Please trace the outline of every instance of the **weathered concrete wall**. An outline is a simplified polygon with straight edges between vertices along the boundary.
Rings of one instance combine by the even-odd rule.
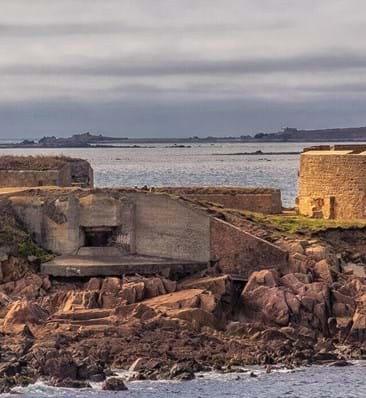
[[[77,159],[79,160],[74,160],[70,162],[71,172],[71,179],[73,185],[78,185],[84,188],[92,188],[94,183],[94,179],[93,170],[89,163],[85,160]]]
[[[91,194],[80,199],[80,226],[86,227],[107,226],[117,226],[121,224],[121,202],[108,194],[98,193],[96,194]]]
[[[58,254],[71,254],[76,253],[80,246],[80,230],[79,226],[80,222],[80,212],[78,199],[74,195],[70,195],[66,198],[61,200],[59,199],[55,201],[54,206],[55,207],[54,211],[61,215],[64,215],[64,222],[57,217],[53,217],[53,215],[44,211],[43,214],[42,237],[42,246],[46,249]]]
[[[63,187],[72,186],[79,186],[87,188],[93,187],[93,170],[90,165],[86,160],[63,157],[0,157],[4,161],[0,168],[0,187],[26,187],[49,186],[59,186]],[[10,162],[14,159],[14,165]]]
[[[26,187],[47,186],[70,186],[71,184],[70,166],[66,164],[62,169],[58,170],[48,170],[44,171],[30,170],[0,170],[0,187],[15,187],[22,186]]]
[[[13,207],[18,217],[22,221],[34,240],[45,249],[53,252],[56,254],[68,254],[75,253],[79,247],[80,240],[79,227],[79,201],[71,195],[66,198],[56,200],[51,206],[47,205],[41,197],[25,196],[14,197],[10,198]]]
[[[267,188],[245,187],[193,187],[162,187],[156,188],[158,191],[171,193],[191,199],[219,204],[227,208],[257,212],[268,214],[276,214],[282,211],[281,191],[279,189]]]
[[[366,217],[366,157],[363,153],[357,154],[353,154],[346,151],[323,152],[321,151],[312,151],[301,154],[300,163],[298,201],[298,208],[300,213],[311,217],[333,219],[360,219]]]
[[[42,227],[43,223],[43,209],[42,211],[43,202],[41,198],[24,196],[17,197],[11,198],[12,205],[18,218],[20,219],[26,228],[29,232],[31,236],[37,243],[41,244],[43,239]]]
[[[248,277],[251,272],[263,269],[273,268],[280,269],[284,269],[287,264],[288,253],[278,247],[270,243],[252,235],[226,222],[216,219],[212,219],[210,231],[211,245],[211,260],[217,263],[224,273],[235,274],[244,277]]]
[[[185,260],[200,261],[204,262],[209,261],[210,255],[210,240],[209,231],[210,219],[207,214],[183,204],[178,200],[171,199],[169,196],[161,194],[138,194],[136,197],[136,252],[140,254],[165,257]]]
[[[134,202],[127,197],[123,197],[121,201],[122,202],[121,217],[121,223],[120,228],[116,237],[116,245],[120,246],[127,252],[132,254],[136,254],[136,206]]]

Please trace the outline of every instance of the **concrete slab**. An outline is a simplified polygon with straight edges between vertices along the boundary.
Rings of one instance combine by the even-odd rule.
[[[41,268],[41,272],[48,275],[62,277],[80,277],[103,276],[118,276],[135,274],[148,275],[162,274],[168,276],[192,274],[201,271],[207,267],[207,263],[194,262],[163,258],[134,255],[104,257],[106,256],[82,256],[78,255],[70,256],[63,255],[56,258],[49,262],[42,264]]]

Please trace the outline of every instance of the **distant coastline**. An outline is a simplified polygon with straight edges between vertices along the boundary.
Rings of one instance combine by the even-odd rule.
[[[294,143],[311,142],[362,142],[366,141],[366,127],[342,128],[310,130],[301,130],[287,127],[276,133],[259,133],[253,136],[249,135],[216,137],[213,136],[201,137],[196,136],[183,138],[144,138],[110,137],[88,133],[75,134],[70,137],[63,138],[63,137],[58,138],[54,136],[48,137],[46,136],[39,140],[26,140],[19,142],[10,142],[10,140],[0,141],[0,148],[106,148],[110,147],[129,148],[139,148],[139,145],[160,144],[169,144],[169,147],[176,147],[187,148],[185,144],[206,143],[283,143],[290,142]]]

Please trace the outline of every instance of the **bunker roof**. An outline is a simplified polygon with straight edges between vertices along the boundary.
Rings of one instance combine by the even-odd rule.
[[[80,161],[81,159],[58,156],[53,157],[49,156],[0,156],[0,170],[7,170],[11,171],[28,170],[44,171],[49,170],[59,170],[67,163],[76,161]]]

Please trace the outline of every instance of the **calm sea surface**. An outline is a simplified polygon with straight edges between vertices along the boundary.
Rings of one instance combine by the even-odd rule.
[[[80,149],[0,149],[0,154],[42,155],[61,154],[84,158],[90,161],[95,171],[95,180],[96,186],[117,186],[126,185],[130,186],[187,185],[238,185],[279,187],[282,191],[283,201],[286,206],[293,206],[296,195],[299,155],[233,155],[238,153],[253,152],[260,150],[264,152],[300,152],[304,147],[314,145],[310,143],[292,143],[232,144],[193,144],[189,147],[183,148],[172,148],[170,144],[147,144],[142,148],[102,148]]]
[[[362,398],[366,397],[366,383],[365,378],[366,362],[358,362],[351,366],[344,368],[338,368],[322,366],[316,366],[290,371],[278,371],[267,375],[263,369],[255,368],[254,372],[259,376],[255,379],[246,374],[238,374],[220,375],[215,373],[202,375],[202,377],[189,382],[137,382],[127,383],[129,390],[117,393],[100,391],[100,386],[96,385],[94,390],[80,390],[60,389],[47,387],[40,383],[17,391],[27,398],[54,397],[87,398],[104,398],[119,397],[142,398],[148,398],[152,397],[169,398],[176,396],[184,398],[210,398],[223,397],[246,398]]]

